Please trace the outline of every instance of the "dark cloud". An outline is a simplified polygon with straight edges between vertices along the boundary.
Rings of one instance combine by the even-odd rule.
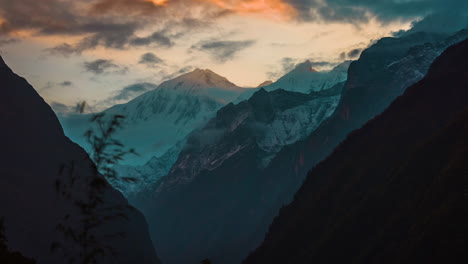
[[[43,92],[50,89],[58,87],[69,87],[73,85],[74,84],[70,81],[57,82],[53,82],[49,81],[38,91]]]
[[[282,58],[280,62],[282,69],[283,73],[288,72],[294,69],[295,66],[297,62],[297,59],[295,59],[288,57],[284,57],[286,58]]]
[[[129,40],[135,33],[139,25],[132,23],[127,24],[119,24],[107,25],[107,27],[104,27],[93,35],[83,39],[76,45],[76,49],[81,52],[81,51],[89,49],[93,49],[99,46],[103,46],[109,48],[120,49],[124,49]]]
[[[62,81],[64,82],[59,83],[59,85],[65,87],[71,86],[74,84],[70,81]]]
[[[61,55],[66,57],[73,54],[78,54],[82,52],[80,51],[74,47],[74,46],[67,43],[64,43],[57,46],[50,48],[46,49],[47,52],[53,55]]]
[[[364,49],[365,48],[351,48],[350,50],[341,52],[338,57],[339,57],[339,60],[354,60],[358,59],[358,58]],[[373,43],[373,41],[370,42]]]
[[[242,50],[252,46],[255,42],[254,40],[236,41],[228,41],[212,40],[210,41],[203,41],[197,44],[192,46],[192,49],[194,49],[206,52],[212,56],[212,57],[219,62],[224,62],[233,58],[236,54]]]
[[[74,54],[79,54],[86,50],[93,49],[99,46],[116,49],[125,49],[134,36],[139,25],[132,23],[127,24],[96,24],[87,26],[88,32],[92,32],[95,33],[85,37],[75,44],[64,43],[46,50],[52,54],[62,55],[66,56]]]
[[[125,49],[135,46],[145,46],[172,47],[180,37],[208,27],[217,19],[236,12],[221,8],[210,1],[196,0],[171,0],[162,6],[146,0],[85,0],[81,1],[67,0],[0,0],[0,34],[12,38],[15,32],[23,30],[31,31],[36,35],[79,36],[80,40],[75,43],[64,43],[47,50],[51,53],[64,55],[79,54],[86,50],[102,47],[117,49]],[[302,21],[343,22],[357,24],[375,18],[382,22],[395,21],[409,21],[429,15],[438,19],[426,20],[415,24],[415,30],[435,30],[442,31],[456,27],[466,27],[468,4],[467,0],[281,0],[294,8],[298,15],[297,19]],[[200,43],[197,48],[211,53],[219,60],[227,60],[240,49],[253,43],[248,42],[210,41],[212,43]],[[144,37],[138,34],[151,28],[159,28],[153,33]]]
[[[2,46],[18,42],[19,40],[20,39],[12,38],[0,38],[0,46]]]
[[[205,4],[201,5],[201,1],[170,0],[165,6],[157,5],[150,1],[144,0],[87,0],[83,1],[61,0],[23,0],[19,1],[5,0],[0,0],[0,35],[12,36],[17,32],[23,30],[32,31],[34,35],[45,35],[76,36],[83,37],[79,41],[72,43],[63,43],[57,46],[47,49],[48,53],[68,56],[73,54],[77,55],[86,50],[102,47],[114,49],[125,49],[135,46],[145,46],[172,47],[176,39],[190,32],[208,27],[213,20],[225,15],[224,10]],[[138,33],[151,27],[161,28],[148,36],[139,36]],[[200,12],[193,12],[194,5],[201,6]]]
[[[313,20],[326,21],[353,22],[351,23],[362,22],[366,22],[374,17],[383,22],[398,20],[410,20],[419,17],[425,16],[429,14],[438,12],[443,13],[466,13],[468,6],[468,2],[463,0],[408,0],[404,1],[400,0],[308,0],[283,0],[288,3],[299,12],[299,19],[307,21]],[[451,19],[447,15],[445,19]]]
[[[267,72],[267,75],[269,79],[276,79],[280,77],[286,73],[289,72],[294,69],[295,66],[298,60],[290,57],[283,57],[279,62],[280,68],[279,70]],[[278,67],[273,67],[275,66],[271,67],[274,68],[278,69]]]
[[[147,66],[148,67],[154,67],[158,64],[164,63],[162,62],[164,61],[153,53],[149,52],[144,54],[143,54],[140,59],[139,64],[143,64]]]
[[[466,5],[465,12],[460,14],[459,10],[453,10],[452,12],[442,13],[437,13],[429,15],[423,19],[419,21],[414,22],[412,28],[405,32],[401,32],[404,36],[412,33],[421,32],[431,32],[452,34],[462,29],[468,28],[468,5]]]
[[[83,66],[86,71],[98,75],[108,73],[113,73],[124,74],[128,71],[128,67],[123,67],[116,64],[111,60],[101,59],[99,59],[94,61],[88,62],[84,62]]]
[[[87,31],[94,33],[89,36],[85,37],[75,44],[65,43],[59,45],[45,50],[51,54],[67,56],[75,54],[76,55],[80,54],[84,51],[96,48],[100,46],[107,48],[117,49],[121,50],[133,47],[150,46],[155,47],[169,48],[175,45],[175,41],[190,32],[194,32],[208,26],[212,23],[198,19],[190,18],[184,18],[180,20],[172,20],[164,25],[163,29],[154,32],[147,36],[136,36],[137,30],[145,26],[138,23],[110,24],[90,24],[86,26]]]
[[[158,46],[168,47],[172,47],[174,44],[168,36],[162,31],[158,31],[146,37],[139,37],[135,38],[130,41],[130,44],[134,46],[147,46],[151,44],[155,44]]]
[[[194,70],[196,68],[193,66],[185,66],[177,71],[170,74],[169,74],[166,72],[160,72],[161,77],[162,81],[164,81],[172,79],[181,75],[189,72]]]
[[[340,60],[344,60],[348,57],[347,56],[346,52],[341,52],[343,53],[340,53],[339,58]]]
[[[148,46],[152,45],[156,47],[164,47],[168,48],[173,46],[174,42],[170,38],[176,38],[180,36],[167,35],[162,31],[156,32],[146,37],[139,37],[135,36],[136,27],[129,25],[127,25],[120,28],[120,30],[100,32],[84,38],[76,44],[63,43],[63,44],[47,49],[48,52],[52,54],[68,56],[74,54],[81,54],[83,51],[97,48],[99,46],[115,49],[126,49],[133,46]]]
[[[186,66],[184,67],[177,71],[177,72],[179,75],[187,73],[193,70],[194,70],[195,67],[191,66]]]
[[[105,109],[118,103],[125,102],[131,100],[140,95],[144,93],[157,88],[157,85],[150,83],[138,83],[127,86],[120,90],[114,92],[111,96],[104,100],[97,103],[98,109]]]
[[[116,92],[116,94],[110,98],[111,100],[115,101],[124,100],[128,100],[132,99],[137,96],[144,93],[145,92],[155,89],[157,87],[155,84],[149,83],[138,83],[136,84],[130,85]]]
[[[275,71],[271,71],[267,73],[267,77],[270,79],[276,79],[281,77],[287,73],[290,72],[296,68],[299,64],[303,64],[305,62],[295,58],[287,57],[283,57],[279,62],[280,69],[277,67],[272,66],[272,68],[274,68],[279,69]],[[311,67],[317,67],[319,68],[336,66],[336,63],[326,62],[328,61],[311,60],[307,60],[306,63],[309,63]]]
[[[298,64],[299,60],[294,58],[286,57],[281,59],[280,64],[282,68],[282,72],[285,73],[292,71]],[[308,60],[309,64],[310,62],[311,67],[323,67],[334,66],[335,64],[326,61]]]
[[[0,27],[0,32],[4,34],[18,30],[24,29],[29,30],[36,30],[40,32],[64,30],[76,16],[73,13],[71,9],[71,1],[44,0],[40,1],[26,0],[20,1],[0,0],[0,16],[4,19]]]
[[[355,59],[356,58],[361,54],[362,50],[363,49],[353,49],[347,53],[347,57],[351,59]]]

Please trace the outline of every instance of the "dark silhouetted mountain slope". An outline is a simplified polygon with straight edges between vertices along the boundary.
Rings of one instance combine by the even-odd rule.
[[[290,202],[294,194],[298,190],[309,170],[329,155],[346,137],[352,131],[359,128],[371,119],[385,110],[393,100],[403,93],[408,86],[420,80],[427,72],[430,65],[447,47],[468,38],[468,30],[463,30],[452,36],[448,36],[421,32],[400,38],[383,38],[361,53],[359,60],[352,62],[349,68],[348,77],[340,102],[334,114],[320,125],[307,139],[285,147],[278,153],[264,172],[270,180],[265,188],[266,192],[277,195],[270,198],[276,201],[270,206],[271,210],[265,217],[264,225],[267,226],[278,213],[280,207]]]
[[[84,150],[70,140],[65,136],[57,118],[52,110],[26,81],[17,75],[0,59],[0,123],[2,127],[0,131],[0,215],[5,221],[5,235],[11,250],[20,252],[28,258],[34,258],[39,264],[66,263],[73,258],[78,262],[80,253],[87,252],[70,238],[79,236],[83,218],[83,214],[77,202],[86,202],[90,184],[88,179],[102,176],[95,173],[94,165]],[[147,224],[141,213],[129,205],[124,197],[101,178],[102,186],[102,203],[94,213],[106,222],[88,230],[100,248],[109,247],[113,252],[105,249],[105,257],[98,257],[99,263],[159,263],[148,233]],[[94,243],[89,243],[88,250],[94,249]]]
[[[324,161],[318,164],[310,173],[291,204],[282,209],[270,228],[263,244],[246,259],[245,264],[276,263],[463,263],[468,261],[466,246],[468,242],[468,139],[468,39],[447,49],[431,66],[426,77],[407,89],[405,93],[394,101],[387,110],[354,132]]]

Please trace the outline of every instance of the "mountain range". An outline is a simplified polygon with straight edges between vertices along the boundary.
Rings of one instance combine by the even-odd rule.
[[[358,60],[344,62],[326,73],[313,70],[310,60],[300,64],[275,82],[264,82],[256,88],[243,89],[211,71],[198,69],[166,82],[127,103],[115,106],[102,112],[108,116],[125,115],[125,126],[119,133],[119,139],[127,146],[135,148],[140,155],[113,167],[122,175],[137,178],[136,182],[118,182],[113,184],[147,217],[151,237],[163,262],[168,264],[195,263],[209,257],[214,263],[239,264],[252,251],[260,245],[247,259],[245,263],[283,263],[336,262],[381,263],[408,262],[417,260],[416,252],[435,248],[442,253],[428,256],[440,259],[452,252],[447,246],[422,243],[440,238],[456,242],[453,250],[460,250],[463,240],[455,240],[455,230],[426,237],[424,231],[448,222],[448,215],[458,216],[460,195],[451,196],[439,188],[426,188],[431,179],[443,177],[455,167],[454,175],[465,169],[463,149],[466,114],[458,116],[466,105],[465,91],[459,89],[465,85],[463,57],[466,44],[460,44],[450,49],[437,59],[447,48],[468,38],[468,29],[452,35],[422,32],[380,39],[362,52]],[[90,126],[88,119],[93,115],[68,114],[59,117],[66,134],[84,148],[90,149],[83,134]],[[379,230],[411,235],[414,240],[404,241],[405,236],[375,233]],[[441,161],[425,168],[421,168],[423,160]],[[426,208],[440,208],[441,215],[437,215]],[[428,216],[441,221],[424,224]],[[438,95],[442,110],[436,110]],[[333,254],[336,245],[343,254]],[[456,188],[444,180],[448,190]],[[386,197],[375,190],[381,190],[391,196]],[[428,199],[432,196],[440,198],[441,202]],[[450,196],[457,200],[456,204],[450,204]],[[422,179],[419,170],[430,177]],[[448,95],[441,91],[447,85]],[[395,194],[402,189],[402,198]],[[280,214],[269,230],[270,223]],[[408,216],[411,210],[419,213]]]
[[[364,51],[358,61],[351,63],[340,100],[335,111],[307,133],[304,139],[297,137],[297,141],[275,147],[272,155],[265,154],[258,136],[253,132],[251,124],[246,130],[242,125],[245,111],[241,105],[250,105],[261,97],[260,102],[273,102],[264,88],[246,102],[235,105],[228,105],[218,111],[218,115],[207,124],[205,132],[214,143],[206,144],[203,137],[195,132],[169,173],[151,191],[129,199],[144,212],[148,220],[152,224],[151,233],[161,258],[168,263],[193,262],[209,256],[213,261],[223,263],[238,263],[261,242],[271,222],[282,206],[288,203],[301,185],[308,170],[332,152],[345,138],[348,134],[379,114],[410,85],[422,79],[433,60],[447,47],[465,38],[467,32],[463,31],[454,36],[425,33],[419,33],[400,38],[384,38]],[[260,115],[264,113],[275,113],[268,103],[264,107],[252,107],[246,119]],[[278,127],[267,126],[268,133],[276,134]],[[237,128],[226,134],[231,127]],[[224,128],[219,132],[218,127]]]
[[[468,185],[467,178],[468,136],[468,39],[447,49],[432,65],[424,78],[410,87],[382,113],[348,136],[333,152],[329,157],[313,168],[291,204],[281,209],[279,216],[274,220],[262,245],[250,255],[244,263],[404,263],[465,263],[468,259],[466,249],[468,226],[466,221],[468,213],[466,205]]]
[[[237,103],[250,98],[257,91],[262,88],[267,91],[272,91],[277,89],[281,89],[294,92],[308,93],[315,92],[330,88],[338,83],[346,81],[348,68],[351,62],[352,61],[346,61],[336,66],[331,71],[318,71],[314,69],[311,62],[308,60],[304,62],[297,64],[294,69],[284,75],[274,82],[270,81],[266,81],[261,84],[255,89],[248,89],[237,98],[234,102]]]
[[[184,138],[193,130],[203,125],[215,115],[216,111],[239,96],[244,90],[230,82],[225,78],[220,76],[209,70],[196,69],[171,80],[163,82],[155,89],[141,95],[127,103],[114,106],[104,111],[107,116],[118,115],[125,115],[125,126],[119,131],[118,138],[128,146],[134,148],[140,155],[127,158],[124,163],[135,166],[144,164],[154,157],[162,156],[167,151]],[[90,126],[89,120],[92,115],[66,114],[60,118],[66,133],[71,139],[88,150],[89,146],[84,135]]]
[[[239,98],[249,98],[261,89],[246,89],[240,88],[223,77],[209,70],[197,69],[161,84],[155,89],[145,93],[125,104],[117,105],[102,112],[108,116],[119,114],[125,116],[125,126],[119,131],[118,139],[127,146],[135,149],[139,156],[127,157],[124,162],[115,167],[119,174],[139,179],[135,182],[118,183],[114,185],[126,195],[133,195],[140,192],[147,192],[156,186],[161,178],[167,175],[177,159],[190,133],[203,128],[216,113],[222,107],[231,102],[238,104],[243,101]],[[277,89],[284,89],[288,91],[299,90],[303,92],[310,91],[314,92],[333,87],[346,79],[346,72],[349,62],[345,62],[328,72],[318,72],[312,69],[310,61],[301,64],[274,83],[264,82],[263,90],[273,91]],[[88,121],[93,115],[73,114],[67,113],[58,116],[68,137],[89,151],[89,145],[84,135],[91,125]],[[287,142],[276,144],[276,148],[286,144],[290,144],[306,136],[311,131],[306,128],[307,124],[297,124],[303,127],[291,127],[286,131],[273,131],[265,140],[286,140]],[[318,106],[304,106],[288,111],[283,118],[304,117],[309,116],[308,109],[316,108]],[[279,137],[289,137],[289,139],[280,139],[274,133],[293,133],[297,136],[285,135]],[[311,120],[307,118],[300,122],[318,125],[317,120]],[[279,118],[276,123],[268,124],[283,126],[287,123],[279,124]],[[307,85],[307,89],[299,89],[300,85]],[[309,117],[313,118],[323,120],[323,116]],[[335,97],[334,103],[340,98]],[[329,107],[325,105],[322,111]],[[298,113],[291,113],[297,109]],[[336,107],[335,103],[331,104]]]

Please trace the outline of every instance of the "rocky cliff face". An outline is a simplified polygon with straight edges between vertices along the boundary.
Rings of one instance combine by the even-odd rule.
[[[191,134],[184,148],[177,161],[163,181],[163,185],[167,187],[172,182],[183,184],[189,182],[197,176],[199,172],[206,170],[212,171],[221,166],[224,162],[245,149],[256,148],[258,153],[259,167],[265,167],[274,156],[282,147],[293,143],[304,138],[308,135],[334,112],[340,98],[343,84],[339,84],[333,88],[325,91],[305,94],[286,91],[281,89],[270,92],[261,89],[248,100],[236,105],[231,104],[221,109],[213,119],[202,129]]]
[[[447,49],[432,65],[424,79],[408,88],[404,94],[393,102],[386,111],[351,134],[329,157],[314,168],[290,205],[282,209],[272,225],[262,245],[250,255],[244,263],[367,263],[466,262],[468,258],[465,248],[468,229],[466,201],[468,160],[468,103],[468,39]],[[424,50],[429,44],[411,50]]]
[[[17,75],[0,59],[0,122],[2,126],[0,133],[1,156],[0,175],[0,216],[5,218],[5,234],[10,248],[30,258],[34,258],[39,263],[67,263],[71,258],[79,262],[84,252],[90,254],[91,250],[100,248],[104,254],[97,256],[99,263],[159,263],[148,233],[147,224],[141,213],[129,205],[123,196],[109,185],[100,175],[95,172],[95,167],[85,151],[66,137],[58,120],[52,110],[26,81]],[[94,241],[83,248],[76,241],[83,232],[82,226],[84,217],[79,203],[87,202],[90,188],[92,188],[91,179],[100,182],[100,195],[103,203],[91,213],[103,222],[88,230],[88,237]]]

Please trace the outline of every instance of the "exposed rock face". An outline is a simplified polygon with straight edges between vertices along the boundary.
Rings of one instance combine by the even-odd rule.
[[[3,127],[0,131],[1,158],[0,173],[0,216],[5,218],[6,236],[10,248],[36,260],[39,264],[66,263],[71,257],[78,261],[83,250],[77,244],[66,238],[64,230],[60,230],[59,224],[63,224],[70,230],[80,230],[83,216],[75,202],[85,200],[90,187],[88,181],[90,177],[101,177],[94,171],[94,165],[84,150],[66,137],[58,120],[53,111],[24,79],[16,75],[0,60],[0,93],[0,123]],[[90,232],[101,247],[107,246],[113,249],[115,256],[106,250],[105,256],[99,257],[99,263],[159,263],[148,233],[147,223],[140,212],[130,206],[121,194],[104,181],[102,192],[103,203],[95,212],[104,218],[110,217],[105,223],[94,228]],[[71,182],[75,182],[66,190],[57,188]],[[119,213],[123,217],[113,217]]]

